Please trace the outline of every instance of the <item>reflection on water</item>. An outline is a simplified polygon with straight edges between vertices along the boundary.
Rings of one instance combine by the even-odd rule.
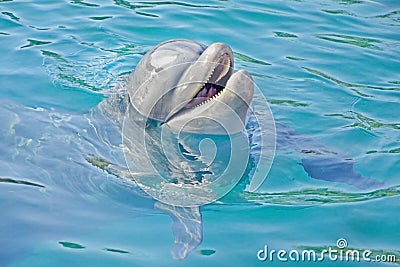
[[[45,186],[40,184],[31,182],[24,180],[18,180],[10,178],[0,178],[0,183],[7,183],[23,185],[34,186],[36,187],[45,188]]]
[[[364,38],[354,36],[350,36],[335,34],[319,34],[321,35],[316,35],[316,39],[317,38],[328,41],[341,43],[353,45],[358,46],[362,48],[367,48],[381,50],[381,48],[378,48],[380,47],[374,44],[378,43],[379,45],[380,41],[379,40]]]
[[[247,201],[265,205],[278,205],[301,206],[329,204],[339,204],[361,202],[396,196],[400,195],[400,186],[395,186],[387,188],[380,189],[369,192],[363,192],[357,193],[340,191],[326,188],[312,189],[305,189],[296,191],[269,193],[254,193],[244,192],[243,195]]]
[[[329,80],[339,85],[347,87],[351,89],[355,92],[361,96],[366,97],[372,97],[369,95],[367,95],[353,88],[356,88],[380,90],[387,91],[385,90],[394,91],[400,91],[400,87],[381,87],[369,85],[358,84],[354,84],[342,81],[333,77],[329,76],[329,75],[314,69],[306,68],[308,67],[304,67],[302,68],[309,72],[316,75]]]
[[[364,128],[362,129],[369,130],[374,130],[380,128],[391,128],[395,130],[400,130],[400,123],[385,123],[379,122],[379,121],[354,111],[350,111],[345,114],[327,114],[324,116],[336,117],[340,117],[348,120],[355,121],[357,121],[347,127],[349,127]]]

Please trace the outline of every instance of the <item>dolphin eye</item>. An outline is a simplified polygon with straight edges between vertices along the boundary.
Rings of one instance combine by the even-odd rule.
[[[205,49],[204,48],[200,48],[197,52],[199,56],[203,53]]]

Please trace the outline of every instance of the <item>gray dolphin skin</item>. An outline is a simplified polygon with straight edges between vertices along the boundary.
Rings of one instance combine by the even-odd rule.
[[[209,120],[201,120],[185,126],[184,132],[211,134],[220,134],[223,133],[208,122],[211,120],[219,121],[229,133],[241,132],[244,128],[247,112],[253,96],[254,86],[251,75],[245,70],[234,72],[234,58],[231,48],[223,43],[214,43],[207,47],[194,41],[186,40],[169,40],[158,45],[146,54],[138,64],[134,72],[130,75],[127,86],[132,104],[143,116],[161,121],[172,128],[181,129],[186,122],[196,116],[204,116]],[[230,114],[232,110],[240,117],[241,121],[232,119]]]

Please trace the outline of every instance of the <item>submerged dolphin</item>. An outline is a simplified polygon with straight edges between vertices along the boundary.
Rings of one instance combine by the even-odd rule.
[[[301,159],[299,163],[305,170],[309,177],[319,180],[343,183],[364,190],[376,189],[382,187],[383,183],[379,181],[369,178],[363,176],[355,170],[355,161],[344,153],[333,148],[325,145],[309,137],[297,133],[292,129],[280,123],[276,123],[277,135],[277,143],[278,149],[282,150],[286,148],[294,149],[300,153]]]

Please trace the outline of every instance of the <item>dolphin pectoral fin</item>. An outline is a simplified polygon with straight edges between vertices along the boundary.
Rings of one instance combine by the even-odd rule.
[[[315,179],[328,181],[345,183],[356,187],[363,190],[368,189],[376,189],[382,187],[383,183],[370,178],[367,178],[356,172],[354,168],[354,161],[351,159],[343,159],[336,155],[308,155],[302,158],[301,163],[303,167],[310,177]]]
[[[172,227],[174,239],[174,245],[171,250],[171,253],[174,259],[180,260],[186,258],[189,253],[199,246],[202,241],[202,237],[203,233],[202,228],[202,220],[200,211],[198,207],[178,207],[165,204],[160,202],[156,202],[154,207],[167,213],[172,217],[173,223]]]

